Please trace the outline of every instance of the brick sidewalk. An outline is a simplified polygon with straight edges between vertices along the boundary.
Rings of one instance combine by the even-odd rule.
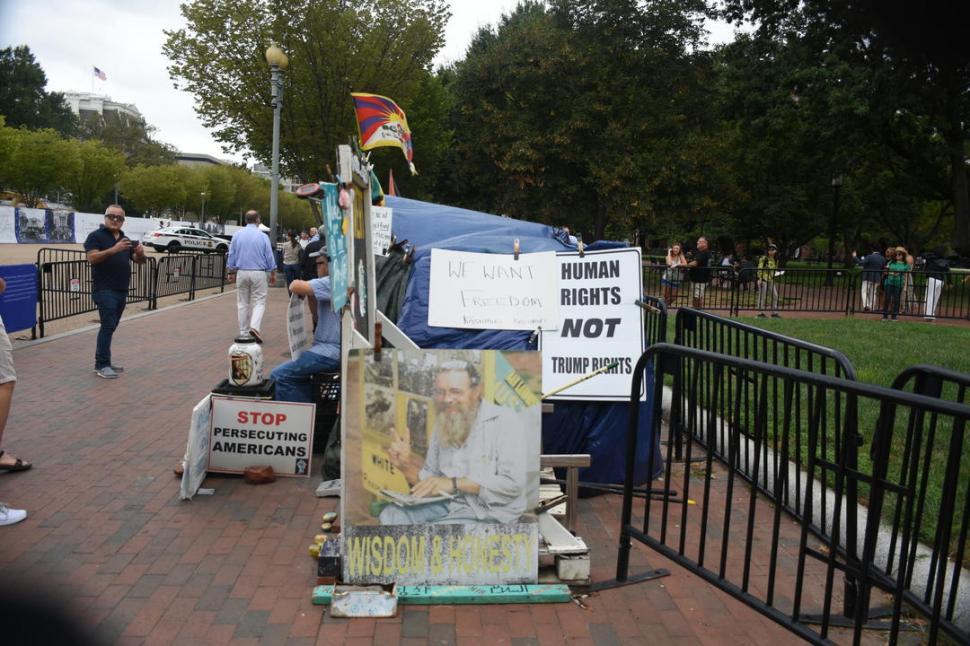
[[[114,339],[114,360],[127,368],[118,381],[99,380],[92,372],[96,331],[88,331],[14,350],[19,379],[3,446],[35,464],[30,472],[0,475],[0,499],[29,511],[27,521],[0,529],[0,590],[44,590],[106,642],[209,644],[451,644],[781,644],[796,641],[795,636],[643,547],[633,548],[633,572],[649,565],[671,569],[672,576],[590,596],[584,604],[472,607],[404,607],[394,620],[337,620],[309,602],[316,568],[306,552],[324,512],[336,509],[336,499],[317,499],[313,494],[319,475],[308,479],[283,478],[268,486],[248,486],[238,477],[208,477],[205,486],[215,488],[215,495],[182,502],[171,469],[184,452],[190,409],[225,375],[227,350],[236,329],[235,295],[230,294],[122,322]],[[614,572],[620,497],[606,496],[581,501],[578,532],[591,545],[594,579],[608,579]],[[284,290],[273,288],[264,325],[266,365],[272,367],[285,359]]]

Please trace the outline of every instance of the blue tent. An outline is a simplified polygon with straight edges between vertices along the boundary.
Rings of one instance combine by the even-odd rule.
[[[397,322],[398,327],[422,348],[536,349],[536,342],[530,332],[501,330],[473,330],[427,326],[430,276],[431,248],[437,248],[482,253],[512,254],[514,239],[520,240],[520,253],[575,250],[575,245],[570,245],[563,231],[549,226],[452,207],[388,196],[385,205],[393,209],[392,231],[398,240],[414,245],[413,266]],[[616,483],[624,480],[628,405],[624,403],[603,403],[556,401],[553,414],[542,415],[542,451],[547,454],[590,453],[593,466],[581,471],[580,478],[587,482]],[[651,405],[650,401],[641,404],[636,471],[637,484],[646,483],[649,424]],[[590,250],[623,247],[623,243],[597,242],[586,246]],[[648,393],[652,393],[652,371],[648,371]],[[659,474],[660,463],[657,449],[654,474]],[[654,446],[659,447],[658,438],[653,438]]]

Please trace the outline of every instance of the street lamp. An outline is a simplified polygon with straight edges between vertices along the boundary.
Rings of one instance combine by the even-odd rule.
[[[833,276],[832,272],[835,249],[836,223],[838,218],[840,190],[843,184],[843,176],[840,174],[834,176],[831,181],[831,185],[833,189],[833,206],[829,224],[829,229],[828,234],[829,238],[828,245],[828,270],[826,278],[826,285],[830,287],[833,283]]]
[[[272,159],[270,205],[270,236],[275,246],[277,238],[278,197],[279,173],[279,149],[281,108],[283,100],[283,77],[288,65],[288,56],[272,41],[265,53],[266,60],[270,67],[271,75],[271,93],[274,111],[273,124]]]
[[[205,191],[200,193],[202,199],[201,218],[200,227],[204,227],[205,221],[205,200],[207,195]]]

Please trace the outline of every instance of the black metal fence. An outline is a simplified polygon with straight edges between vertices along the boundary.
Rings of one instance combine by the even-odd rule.
[[[626,453],[628,457],[616,580],[627,581],[631,540],[637,539],[812,643],[832,643],[834,626],[849,626],[852,642],[858,644],[878,594],[890,600],[889,643],[897,643],[904,614],[922,619],[931,644],[943,633],[963,644],[970,640],[970,580],[963,566],[968,531],[970,466],[964,445],[970,408],[964,401],[970,376],[934,369],[915,369],[896,380],[901,386],[915,374],[956,388],[946,399],[868,385],[847,379],[669,344],[656,344],[643,353],[634,372]],[[691,375],[673,395],[672,408],[692,412],[684,418],[687,457],[701,457],[702,467],[675,468],[673,424],[664,450],[665,488],[679,487],[683,498],[697,498],[696,506],[645,498],[641,518],[634,524],[632,482],[639,422],[638,395],[648,366],[655,371],[653,398],[660,402],[665,376]],[[854,583],[846,587],[848,616],[833,609],[835,577],[839,574]],[[871,459],[852,466],[853,448],[862,436],[872,437]],[[791,440],[801,434],[805,461],[796,468],[797,444]],[[661,406],[654,406],[653,430],[661,433]],[[865,491],[866,507],[857,506],[851,490]],[[780,522],[786,509],[796,524]]]
[[[157,308],[159,298],[185,293],[191,301],[199,290],[218,287],[223,291],[225,287],[225,254],[169,254],[159,258],[148,257],[143,264],[131,263],[131,278],[127,300],[128,304],[147,303],[148,310]],[[37,265],[39,279],[38,310],[39,337],[45,337],[45,323],[97,310],[92,298],[92,283],[91,266],[84,251],[42,247],[38,252]]]
[[[664,265],[644,263],[645,293],[665,300],[669,308],[690,307],[727,311],[735,315],[743,311],[842,313],[846,315],[866,312],[883,313],[886,303],[886,296],[881,283],[863,282],[861,272],[842,269],[812,269],[796,268],[773,272],[762,272],[762,281],[756,269],[737,270],[722,266],[710,268],[710,282],[692,283],[688,271],[670,275]],[[922,271],[907,272],[900,296],[899,316],[970,319],[970,273],[949,272],[939,281],[939,275]],[[928,308],[928,302],[936,305]]]

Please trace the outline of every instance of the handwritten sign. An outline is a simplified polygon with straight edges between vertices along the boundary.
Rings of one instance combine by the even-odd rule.
[[[306,309],[305,300],[296,294],[291,294],[287,314],[287,328],[290,351],[292,360],[297,360],[301,354],[311,346],[310,336],[311,332],[306,324]]]
[[[371,223],[373,252],[375,256],[386,256],[388,251],[392,244],[392,209],[387,207],[381,207],[371,206]]]
[[[555,291],[557,262],[555,252],[521,254],[516,261],[512,255],[472,253],[438,249],[432,249],[428,325],[453,328],[519,330],[554,329],[559,326],[559,306]]]
[[[644,324],[643,311],[636,303],[642,292],[640,249],[631,248],[588,253],[582,258],[575,252],[558,254],[558,285],[557,300],[561,317],[556,329],[547,331],[544,327],[540,337],[543,367],[542,383],[546,393],[615,362],[616,367],[549,398],[554,399],[600,401],[629,401],[632,375],[636,363],[644,349]]]

